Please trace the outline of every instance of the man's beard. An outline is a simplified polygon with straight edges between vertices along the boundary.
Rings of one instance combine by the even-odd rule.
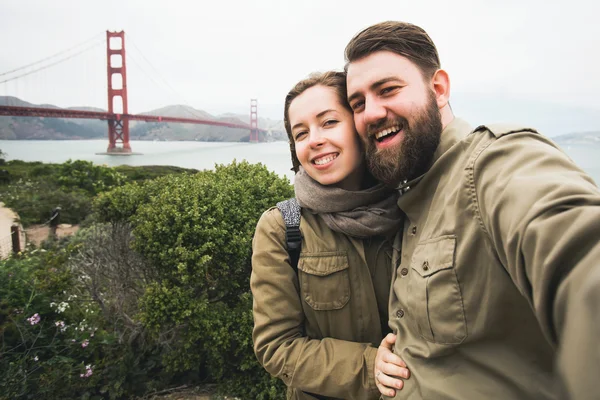
[[[369,135],[365,144],[367,166],[374,177],[386,185],[395,188],[405,180],[409,181],[425,173],[429,168],[435,152],[439,144],[442,130],[441,115],[434,94],[430,93],[426,108],[415,115],[410,125],[405,118],[399,117],[394,121],[385,121],[369,129]],[[404,136],[400,144],[382,149],[377,149],[374,137],[370,135],[384,127],[395,126],[402,126]]]

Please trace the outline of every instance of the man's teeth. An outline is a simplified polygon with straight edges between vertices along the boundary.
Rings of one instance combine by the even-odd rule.
[[[337,155],[329,155],[322,158],[313,161],[317,165],[322,165],[330,162],[337,158]]]
[[[375,137],[377,140],[390,134],[398,132],[401,129],[397,126],[393,126],[395,127],[388,128],[381,131],[376,134]]]

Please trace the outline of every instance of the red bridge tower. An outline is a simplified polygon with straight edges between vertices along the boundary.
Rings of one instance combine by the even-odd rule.
[[[108,119],[108,125],[109,146],[106,152],[116,154],[126,154],[131,153],[131,149],[129,141],[129,126],[127,92],[126,65],[124,31],[116,32],[106,31],[107,55],[108,113],[113,115],[115,106],[115,99],[120,97],[122,108],[121,113],[115,113],[117,119]],[[120,45],[115,48],[111,48],[111,38],[116,38],[120,39]],[[115,80],[120,74],[120,79],[121,85],[115,85]],[[116,39],[112,44],[118,44]]]
[[[257,99],[251,99],[250,122],[250,131],[249,142],[259,143],[258,119],[257,114]]]

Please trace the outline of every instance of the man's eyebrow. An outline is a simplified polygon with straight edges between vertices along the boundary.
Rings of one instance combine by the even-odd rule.
[[[376,81],[370,85],[369,90],[373,91],[377,89],[379,87],[384,84],[392,81],[396,81],[400,83],[405,84],[403,80],[399,78],[394,76],[389,76],[391,77],[385,77]],[[360,96],[360,93],[356,92],[355,91],[348,99],[348,103],[350,103],[355,99]]]
[[[360,96],[360,93],[356,92],[354,93],[349,97],[348,96],[348,100],[347,100],[349,104],[351,104],[353,100],[354,100]]]
[[[334,109],[327,109],[321,112],[316,115],[316,118],[320,118],[324,115],[331,112],[336,112],[336,110]],[[298,127],[303,125],[303,123],[301,122],[299,123],[298,123],[293,126],[292,126],[291,130],[293,130]]]

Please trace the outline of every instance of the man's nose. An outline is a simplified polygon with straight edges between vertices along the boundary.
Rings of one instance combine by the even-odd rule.
[[[387,110],[378,100],[370,99],[365,101],[364,120],[366,125],[372,125],[377,123],[383,119],[385,119],[387,115]]]

